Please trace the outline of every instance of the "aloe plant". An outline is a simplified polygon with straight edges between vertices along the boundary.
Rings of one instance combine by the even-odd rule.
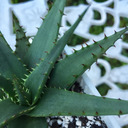
[[[69,39],[87,11],[87,9],[82,13],[72,27],[59,39],[58,38],[61,21],[66,0],[56,0],[52,8],[49,12],[38,31],[31,45],[29,44],[28,39],[25,34],[16,17],[14,17],[14,23],[16,31],[16,48],[15,52],[12,51],[1,33],[0,36],[0,127],[15,128],[19,127],[24,128],[46,128],[47,126],[46,117],[53,116],[59,116],[61,115],[66,116],[70,115],[81,116],[114,115],[120,115],[128,113],[128,101],[100,97],[68,91],[80,75],[86,70],[110,47],[114,45],[115,41],[121,38],[121,37],[128,29],[127,27],[120,31],[115,33],[111,36],[107,37],[106,35],[102,41],[95,42],[91,45],[87,45],[87,47],[82,47],[80,51],[76,51],[71,55],[67,56],[61,60],[57,63],[56,63],[65,46]]]

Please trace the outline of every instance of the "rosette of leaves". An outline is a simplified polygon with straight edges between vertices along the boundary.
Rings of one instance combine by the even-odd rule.
[[[14,23],[16,31],[16,49],[14,53],[7,43],[2,34],[0,34],[0,127],[15,128],[36,128],[47,127],[46,117],[53,116],[66,116],[70,115],[77,116],[86,116],[109,115],[119,115],[128,113],[128,102],[123,100],[105,98],[84,94],[68,91],[68,90],[82,73],[86,70],[111,46],[113,46],[116,40],[120,39],[121,35],[125,33],[128,29],[127,27],[120,31],[115,33],[111,36],[107,37],[106,35],[103,40],[96,42],[92,45],[87,45],[87,47],[83,47],[78,51],[75,50],[73,54],[65,57],[57,63],[56,62],[58,58],[62,52],[69,39],[87,11],[87,9],[82,13],[72,27],[59,39],[58,38],[61,21],[61,17],[64,15],[63,12],[66,0],[56,0],[48,14],[44,20],[36,35],[33,40],[32,44],[29,44],[28,39],[19,24],[18,20],[14,16]]]

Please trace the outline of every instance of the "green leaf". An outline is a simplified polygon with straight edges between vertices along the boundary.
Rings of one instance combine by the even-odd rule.
[[[13,103],[10,99],[7,99],[0,102],[0,116],[1,114],[0,119],[0,127],[1,127],[8,123],[8,121],[9,121],[16,118],[17,117],[18,117],[23,114],[24,114],[32,110],[33,108],[34,107],[29,108],[31,107],[21,106],[17,105]]]
[[[107,37],[106,36],[103,40],[96,42],[93,44],[81,49],[82,50],[76,51],[75,52],[75,53],[65,58],[55,65],[55,69],[54,67],[52,74],[51,72],[50,78],[51,78],[48,84],[48,86],[64,88],[70,88],[73,83],[75,82],[78,77],[84,73],[84,71],[88,69],[98,58],[104,54],[109,47],[114,46],[115,41],[117,41],[121,36],[122,35],[128,30],[128,28],[126,28],[122,30],[118,32],[117,32],[111,36]]]
[[[33,71],[28,77],[25,82],[25,86],[29,88],[31,88],[32,94],[33,99],[34,99],[33,103],[35,103],[38,99],[42,91],[44,85],[45,85],[50,72],[52,69],[56,60],[58,57],[62,52],[65,46],[68,41],[68,40],[73,33],[75,29],[78,25],[85,13],[86,13],[87,9],[86,9],[78,19],[75,23],[64,35],[55,45],[52,49],[50,53],[48,54],[47,55],[43,61],[42,59],[42,61]]]
[[[14,78],[13,81],[14,88],[16,95],[18,99],[18,101],[20,104],[21,105],[30,105],[31,103],[31,93],[29,89],[25,87],[22,83],[18,78]]]
[[[24,56],[25,56],[27,52],[29,47],[30,47],[30,44],[27,37],[26,38],[25,33],[23,29],[20,25],[18,20],[14,14],[13,15],[13,20],[16,36],[16,43],[15,47],[16,45],[16,50],[15,51],[16,55],[22,60],[23,63],[24,61]]]
[[[15,75],[19,78],[23,78],[25,77],[24,74],[28,74],[27,73],[26,69],[23,65],[12,52],[13,52],[10,48],[6,41],[3,37],[4,36],[0,36],[0,74],[7,79],[13,79],[14,74]]]
[[[45,118],[42,118],[38,117],[40,118],[36,117],[36,118],[26,116],[23,116],[19,117],[15,119],[9,123],[8,128],[48,128],[48,125]]]
[[[0,102],[4,97],[7,98],[7,95],[4,89],[2,88],[0,88]]]
[[[30,68],[32,68],[36,66],[36,64],[40,62],[41,58],[45,58],[45,57],[49,51],[53,48],[54,44],[53,42],[57,42],[56,41],[58,37],[58,33],[60,26],[59,26],[61,22],[61,18],[63,14],[60,12],[63,12],[64,7],[66,2],[66,0],[56,0],[52,8],[46,17],[43,23],[39,29],[37,34],[34,39],[31,46],[30,47],[27,54],[26,53],[25,59],[26,65]]]
[[[86,94],[79,93],[62,90],[58,89],[50,88],[45,90],[45,93],[40,100],[35,109],[28,114],[30,116],[34,117],[38,117],[57,116],[61,116],[59,115],[66,116],[70,115],[75,116],[88,116],[107,115],[115,115],[128,114],[128,101],[113,99],[106,98],[94,96]]]
[[[14,97],[15,95],[15,91],[12,89],[14,89],[13,86],[12,81],[10,81],[10,80],[5,78],[1,76],[0,77],[0,88],[2,88],[8,93],[10,97]]]

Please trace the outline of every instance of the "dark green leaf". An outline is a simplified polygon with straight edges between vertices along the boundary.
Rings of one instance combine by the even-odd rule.
[[[17,117],[28,112],[34,108],[32,108],[24,106],[20,106],[13,103],[10,99],[7,99],[0,102],[0,116],[1,114],[0,119],[0,127],[1,127],[8,123],[8,121],[9,121],[16,118]]]
[[[26,53],[25,59],[26,65],[30,68],[32,68],[36,66],[36,64],[40,62],[41,58],[45,58],[45,57],[50,51],[53,47],[54,45],[54,41],[55,43],[58,37],[58,32],[60,27],[59,26],[61,23],[61,19],[62,15],[61,11],[63,12],[64,7],[66,2],[66,0],[56,0],[52,8],[46,17],[43,23],[39,29],[37,34],[34,39],[31,46],[30,47],[27,54]]]
[[[15,76],[19,78],[23,78],[25,77],[24,74],[28,74],[27,73],[26,69],[23,65],[12,52],[13,52],[8,45],[6,41],[3,37],[0,36],[0,74],[7,79],[9,79],[7,78],[13,79],[14,75]]]
[[[55,65],[55,69],[54,67],[52,74],[51,72],[50,78],[51,78],[48,84],[48,86],[64,88],[70,88],[72,84],[76,81],[78,77],[84,73],[84,71],[86,71],[98,58],[104,54],[109,47],[114,46],[115,41],[117,41],[121,36],[122,35],[128,30],[128,28],[126,28],[122,30],[118,32],[117,32],[111,36],[107,37],[100,41],[98,41],[93,44],[81,49],[82,50],[76,51],[75,52],[75,53],[65,58]]]
[[[106,98],[94,96],[91,95],[67,91],[58,89],[50,88],[51,89],[46,89],[45,93],[42,97],[34,110],[29,113],[30,116],[37,117],[57,116],[63,115],[64,116],[72,115],[73,116],[80,116],[84,115],[88,116],[107,115],[115,115],[128,114],[128,101],[113,99]]]
[[[25,56],[27,52],[29,47],[30,47],[30,44],[27,37],[26,38],[25,33],[23,29],[20,25],[18,20],[14,14],[13,15],[13,20],[16,36],[16,48],[15,52],[18,57],[22,60],[23,63],[24,61],[24,56]]]
[[[48,126],[45,118],[42,118],[38,117],[40,118],[36,117],[36,118],[26,116],[23,116],[19,117],[15,119],[9,123],[8,128],[48,128]]]
[[[13,81],[14,89],[16,94],[19,101],[17,101],[21,104],[19,105],[30,105],[31,103],[31,94],[30,90],[23,85],[21,81],[20,83],[20,80],[16,78],[14,78]]]
[[[64,48],[64,47],[68,41],[68,40],[73,33],[75,29],[78,25],[79,23],[82,19],[87,10],[87,8],[78,19],[75,23],[64,35],[55,45],[51,51],[39,65],[40,66],[37,66],[34,70],[29,76],[26,80],[25,82],[25,86],[29,88],[31,88],[32,94],[32,96],[34,100],[33,104],[34,103],[38,100],[38,99],[42,91],[43,87],[46,83],[47,77],[48,79],[49,74],[53,67],[55,62],[56,62],[56,60],[59,56],[63,50]],[[34,82],[31,82],[32,81]]]
[[[0,88],[2,88],[8,93],[10,97],[14,97],[15,95],[15,91],[12,89],[14,89],[12,84],[12,80],[11,82],[10,80],[5,78],[1,76],[0,77]]]

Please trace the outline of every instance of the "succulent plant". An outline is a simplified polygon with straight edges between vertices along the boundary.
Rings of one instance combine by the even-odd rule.
[[[81,116],[85,115],[89,116],[106,115],[119,115],[128,113],[128,101],[117,99],[112,99],[94,96],[86,94],[69,91],[69,88],[72,86],[79,76],[93,64],[110,46],[114,46],[114,42],[120,38],[128,29],[127,27],[120,31],[115,33],[111,36],[107,37],[107,36],[102,40],[98,42],[94,41],[94,44],[83,47],[78,51],[74,50],[73,54],[66,57],[56,63],[65,46],[76,28],[82,19],[85,14],[87,9],[82,13],[74,24],[60,39],[58,38],[61,19],[64,14],[63,12],[66,0],[56,0],[53,5],[53,6],[44,20],[36,35],[33,40],[32,44],[29,43],[27,38],[22,28],[16,18],[14,16],[14,23],[16,31],[16,50],[13,52],[9,46],[1,32],[0,37],[0,127],[15,128],[36,128],[47,127],[46,117],[53,116],[59,116],[61,115],[66,116],[70,115]]]

